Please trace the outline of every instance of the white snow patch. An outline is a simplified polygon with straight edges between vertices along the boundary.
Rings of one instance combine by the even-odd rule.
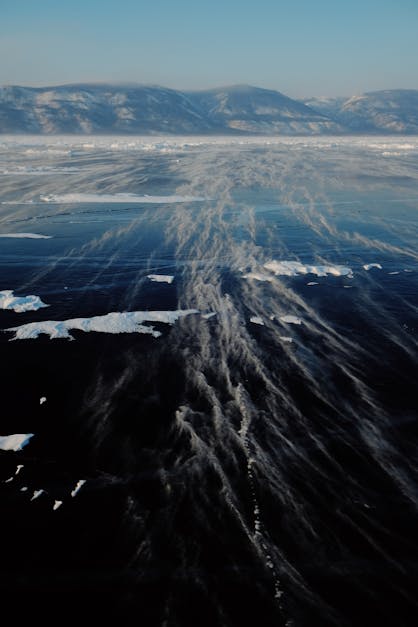
[[[280,261],[272,260],[264,264],[264,268],[272,272],[277,276],[279,275],[286,276],[293,276],[309,274],[314,274],[318,276],[325,276],[329,275],[336,276],[346,276],[352,279],[353,275],[352,269],[346,266],[340,265],[317,265],[303,264],[297,261]]]
[[[0,450],[6,450],[19,451],[28,444],[29,440],[33,437],[34,433],[29,433],[27,434],[14,434],[6,436],[0,436]]]
[[[293,341],[294,340],[290,337],[286,336],[279,336],[279,339],[286,343],[292,343]]]
[[[364,264],[363,266],[364,270],[368,271],[373,268],[380,269],[381,271],[382,267],[380,264],[376,263],[372,263],[370,264]]]
[[[29,489],[25,486],[24,486],[20,489],[21,492],[25,492]]]
[[[19,474],[22,468],[24,468],[24,465],[18,465],[15,473],[15,476]]]
[[[255,324],[264,326],[264,323],[262,319],[258,316],[252,316],[249,321]]]
[[[399,271],[391,271],[393,272],[389,272],[388,275],[397,275],[401,272]]]
[[[57,500],[55,500],[53,507],[54,512],[56,510],[62,505],[63,501]]]
[[[68,194],[62,194],[40,195],[40,201],[50,203],[63,203],[67,204],[82,203],[147,203],[160,204],[171,203],[194,202],[200,202],[208,199],[201,197],[174,195],[161,196],[139,195],[132,193],[99,194],[95,193],[70,193]]]
[[[22,313],[28,311],[35,311],[44,307],[49,307],[37,296],[32,295],[26,296],[13,296],[13,290],[4,290],[0,292],[0,309],[7,310],[13,310],[17,313]]]
[[[147,275],[147,278],[151,280],[153,282],[161,282],[170,284],[174,281],[174,276],[169,275],[165,275],[149,274],[151,275]]]
[[[82,479],[78,481],[75,487],[71,492],[71,496],[73,497],[77,496],[76,495],[82,487],[86,482],[86,480]]]
[[[114,312],[100,316],[96,316],[89,318],[78,318],[61,321],[44,321],[29,323],[5,330],[14,334],[13,340],[24,339],[35,339],[41,334],[49,335],[51,339],[63,338],[68,339],[74,339],[68,331],[74,329],[89,332],[98,332],[115,334],[124,333],[135,333],[150,334],[157,338],[162,334],[151,326],[144,326],[142,322],[158,322],[172,325],[180,318],[192,314],[198,314],[199,310],[191,309],[189,310],[158,311]]]
[[[208,312],[210,313],[202,314],[202,318],[207,320],[217,315],[217,312]]]
[[[302,320],[298,317],[293,315],[283,315],[285,316],[280,316],[280,320],[283,322],[290,324],[295,324],[299,325],[302,324]]]
[[[34,491],[32,496],[31,501],[35,500],[44,493],[45,493],[45,490],[41,489],[40,490],[36,490]]]
[[[0,238],[17,238],[38,239],[48,239],[52,238],[52,236],[42,235],[43,234],[27,233],[0,233]]]
[[[312,286],[319,285],[319,283],[317,282],[309,282],[308,281],[307,286]]]
[[[256,272],[251,272],[244,275],[243,274],[243,278],[247,279],[256,280],[262,282],[270,282],[274,281],[274,278],[270,275],[265,274]]]
[[[8,483],[13,481],[14,480],[14,476],[11,477],[4,481],[4,483]]]
[[[46,397],[42,396],[44,397],[41,397],[39,403],[40,401],[40,405],[41,405],[46,402],[47,398],[46,400]]]

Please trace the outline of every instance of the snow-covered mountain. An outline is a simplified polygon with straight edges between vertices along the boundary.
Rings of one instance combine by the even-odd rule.
[[[248,86],[232,87],[208,91],[185,93],[160,87],[136,86],[96,85],[82,84],[46,88],[6,87],[0,88],[0,133],[127,133],[150,134],[205,134],[209,133],[246,134],[309,134],[338,133],[344,131],[340,126],[322,114],[277,92]]]
[[[322,113],[314,110],[302,103],[292,99],[276,91],[258,88],[244,85],[187,93],[190,99],[215,125],[223,125],[226,129],[259,134],[312,135],[330,133],[341,133],[345,129]]]
[[[214,131],[213,125],[202,115],[196,109],[184,94],[174,90],[158,87],[99,85],[82,84],[45,88],[8,87],[0,88],[0,133],[43,133],[47,134],[68,133],[124,133],[153,134],[176,133],[184,134],[205,133]]]
[[[327,116],[346,128],[348,132],[387,133],[418,134],[418,90],[411,90],[399,89],[370,92],[361,95],[348,98],[313,98],[303,101],[306,105]]]
[[[418,133],[418,90],[391,90],[368,93],[350,98],[313,98],[300,102],[275,91],[248,86],[236,86],[196,92],[183,92],[156,86],[89,84],[78,84],[53,87],[34,88],[14,86],[0,87],[0,133],[58,134],[62,133],[99,134],[249,134],[276,135],[311,135],[361,133]]]

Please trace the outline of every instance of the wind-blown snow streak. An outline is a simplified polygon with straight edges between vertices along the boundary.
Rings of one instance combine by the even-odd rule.
[[[78,318],[61,321],[52,320],[28,323],[20,326],[6,329],[6,332],[14,332],[13,340],[30,339],[35,339],[42,334],[49,335],[50,339],[74,339],[69,330],[78,330],[86,332],[95,332],[115,334],[126,333],[134,333],[149,334],[157,338],[161,336],[161,332],[155,330],[153,326],[145,326],[143,322],[157,322],[172,325],[181,317],[199,313],[195,308],[190,310],[163,311],[114,312],[100,316],[96,316],[89,318]]]
[[[30,311],[35,311],[41,308],[48,307],[39,297],[34,295],[24,296],[14,296],[14,295],[12,290],[4,290],[0,292],[0,309],[7,310],[12,310],[19,313]]]

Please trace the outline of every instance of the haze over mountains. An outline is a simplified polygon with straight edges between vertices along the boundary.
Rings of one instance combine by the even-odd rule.
[[[189,134],[314,135],[351,134],[418,134],[418,90],[389,90],[367,93],[349,98],[313,98],[302,101],[294,100],[276,91],[247,86],[235,86],[195,92],[183,92],[156,86],[97,84],[75,84],[40,88],[12,86],[0,87],[0,133],[33,134]]]

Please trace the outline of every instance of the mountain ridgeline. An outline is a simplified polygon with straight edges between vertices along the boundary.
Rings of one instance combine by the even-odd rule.
[[[389,90],[369,93],[349,98],[313,98],[302,102],[290,98],[276,91],[247,86],[226,87],[203,91],[183,92],[156,86],[89,84],[78,84],[38,88],[14,86],[0,87],[0,134],[73,134],[216,135],[331,135],[368,133],[375,134],[418,134],[418,90]]]

